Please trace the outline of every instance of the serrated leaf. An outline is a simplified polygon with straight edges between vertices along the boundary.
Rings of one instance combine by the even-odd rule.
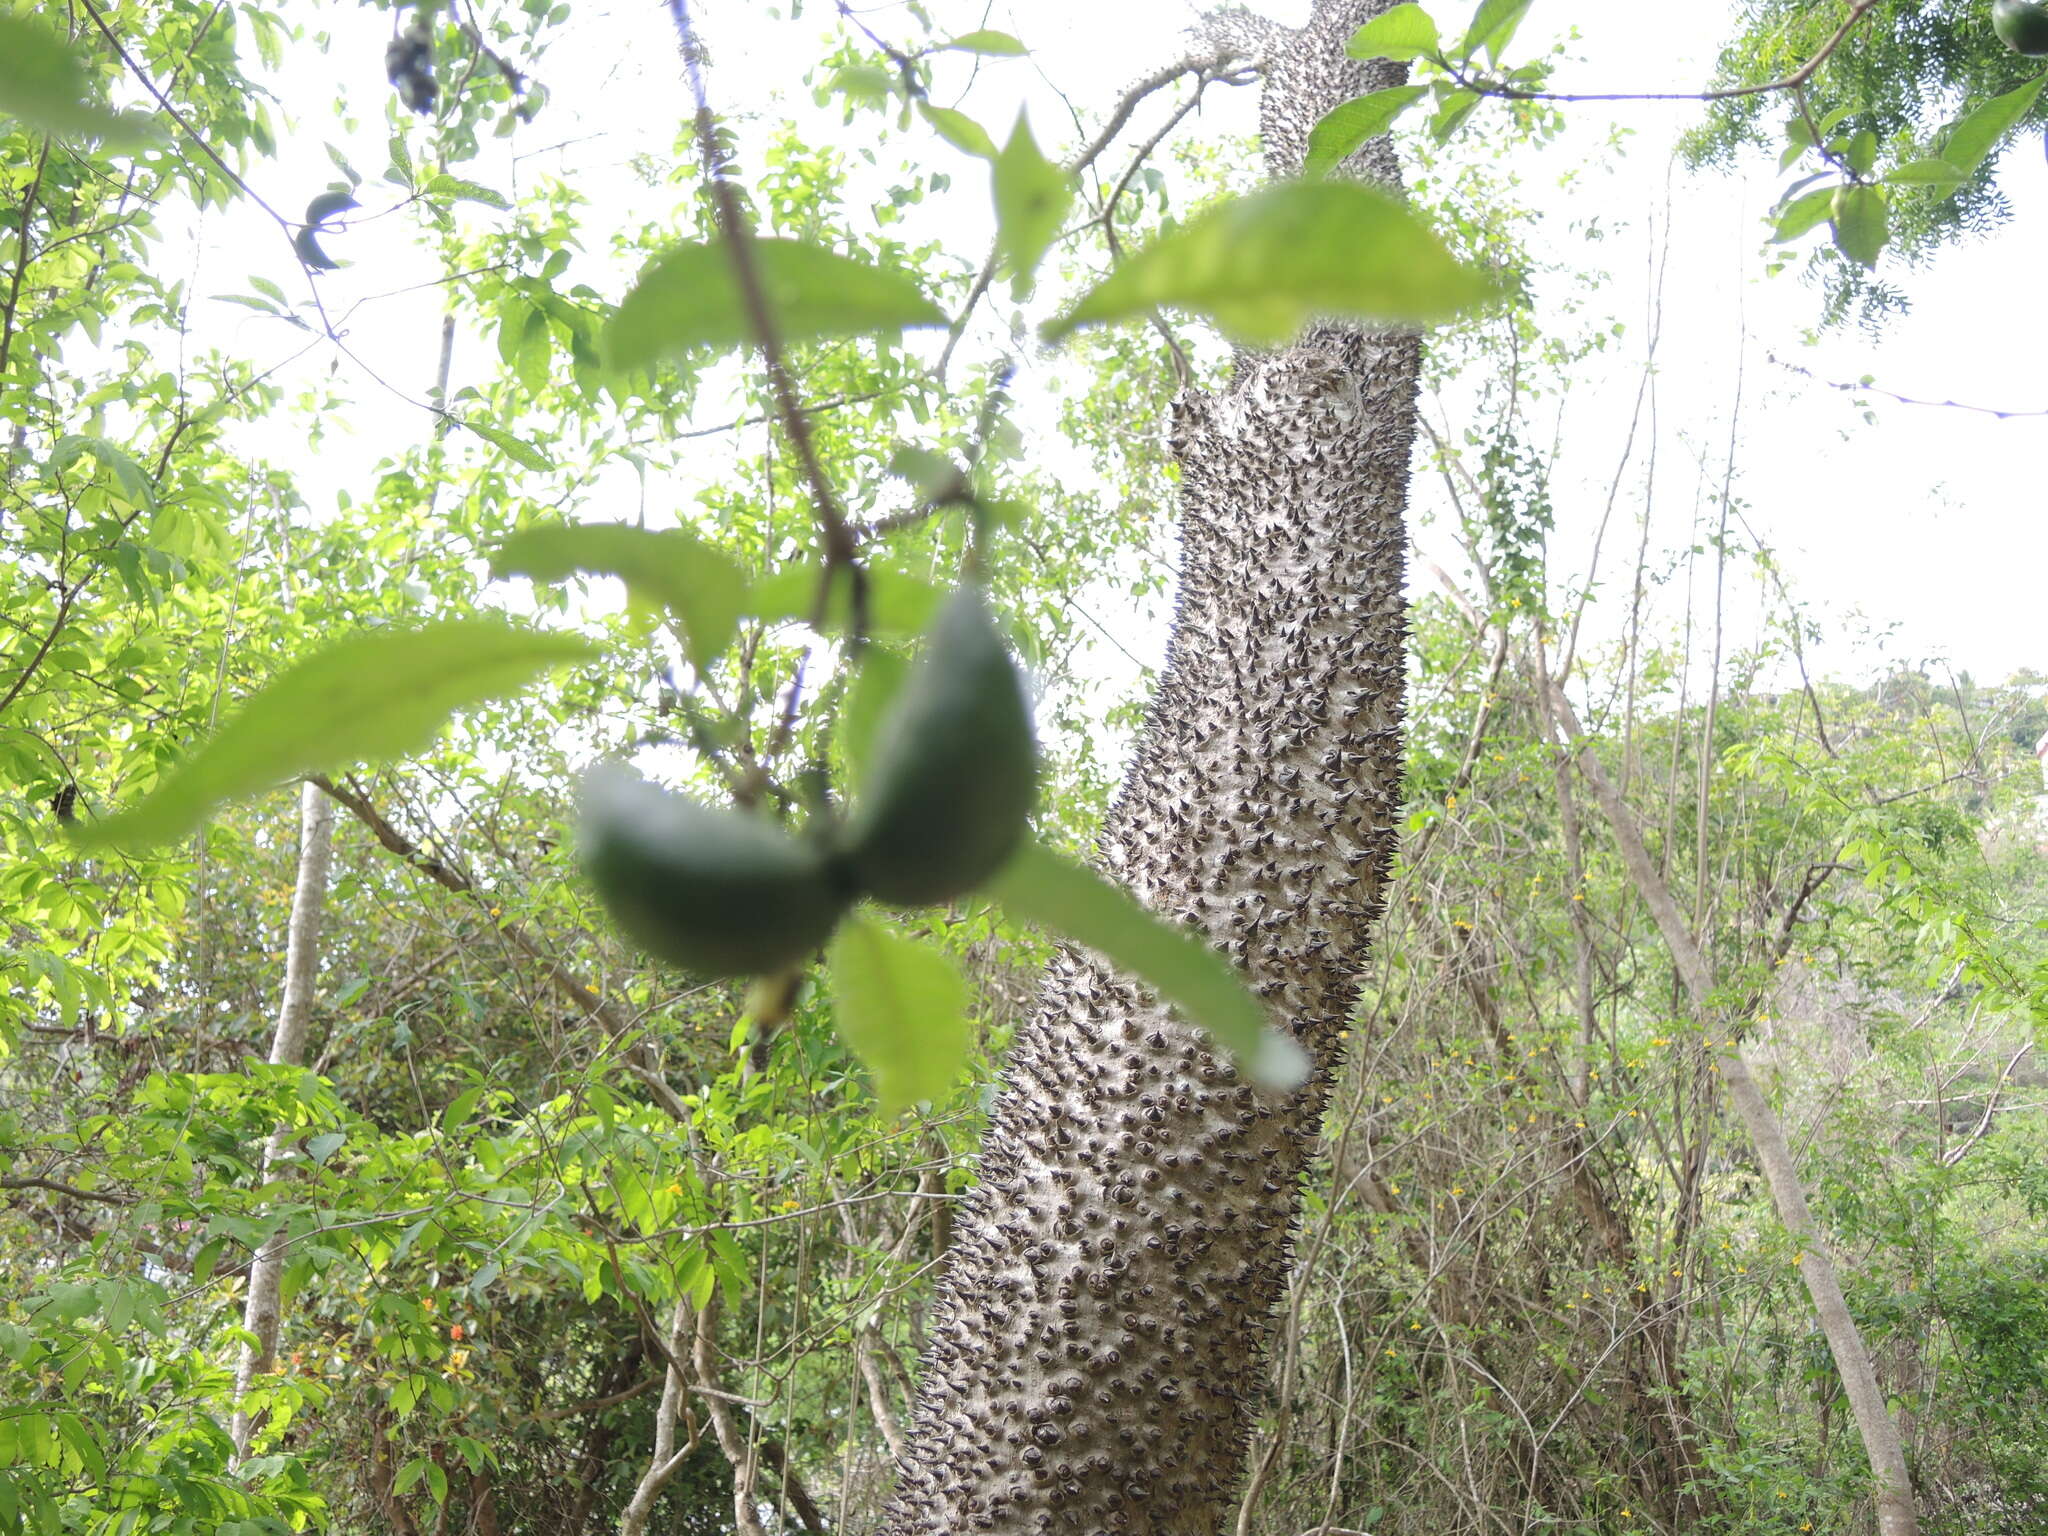
[[[951,960],[934,946],[904,938],[863,915],[843,921],[828,950],[828,971],[836,1029],[875,1076],[877,1096],[886,1115],[920,1101],[941,1099],[950,1091],[967,1057],[972,1038],[966,1017],[968,989]]]
[[[1948,129],[1941,144],[1940,157],[1966,175],[1973,175],[1983,166],[2002,140],[2036,105],[2048,80],[2048,74],[2024,86],[1983,103]]]
[[[784,239],[753,239],[749,255],[760,278],[778,337],[785,342],[883,333],[948,323],[911,275],[807,243]],[[724,242],[712,241],[681,244],[656,260],[642,275],[604,330],[606,352],[614,369],[635,370],[698,347],[729,349],[757,343]]]
[[[1047,159],[1038,148],[1025,116],[1020,113],[1007,144],[993,162],[992,187],[998,226],[996,248],[1004,270],[1012,277],[1013,291],[1020,297],[1029,292],[1038,266],[1061,231],[1074,196],[1073,181],[1064,168]]]
[[[967,52],[980,55],[1000,57],[1015,57],[1027,55],[1029,51],[1023,43],[1012,35],[992,29],[980,29],[955,38],[941,46],[946,50]]]
[[[687,530],[649,530],[622,524],[584,524],[526,528],[510,537],[493,558],[493,576],[523,576],[539,582],[557,582],[577,573],[617,577],[637,599],[673,613],[685,630],[692,665],[704,671],[730,645],[740,614],[749,611],[749,584],[737,563]]]
[[[983,159],[995,160],[997,149],[990,135],[977,121],[960,111],[934,106],[928,102],[920,101],[917,110],[942,138],[964,152]]]
[[[1264,1009],[1229,963],[1191,930],[1171,926],[1096,873],[1033,844],[1026,847],[990,887],[990,894],[1014,920],[1043,927],[1103,956],[1120,971],[1140,981],[1206,1033],[1256,1081],[1279,1090],[1296,1088],[1307,1078],[1308,1058],[1299,1043],[1269,1027]]]
[[[1343,162],[1370,141],[1389,131],[1395,121],[1410,107],[1429,93],[1426,86],[1400,86],[1374,92],[1346,101],[1325,115],[1311,131],[1302,174],[1308,177],[1319,176]]]
[[[1346,47],[1351,58],[1366,60],[1384,58],[1402,62],[1436,55],[1442,50],[1438,24],[1420,4],[1403,3],[1395,5],[1357,30]]]
[[[1483,52],[1495,63],[1512,42],[1534,0],[1482,0],[1463,41],[1462,52],[1469,58]]]
[[[500,210],[509,210],[512,206],[509,199],[488,186],[475,182],[445,174],[439,174],[432,178],[421,191],[427,199],[449,202],[466,201],[476,202]]]
[[[73,836],[85,848],[143,848],[168,842],[194,831],[220,803],[264,791],[296,776],[361,761],[399,758],[428,745],[456,712],[518,691],[545,670],[589,659],[594,648],[576,637],[523,630],[482,618],[442,622],[416,629],[374,631],[353,635],[295,664],[258,692],[209,740],[198,747],[143,802],[106,822],[76,827]]]
[[[1874,267],[1890,237],[1888,201],[1882,189],[1875,186],[1855,186],[1838,189],[1834,196],[1832,211],[1834,243],[1843,254],[1866,268]]]
[[[152,136],[148,117],[113,112],[91,103],[88,77],[72,45],[51,29],[20,15],[0,13],[0,113],[15,117],[34,129],[61,135],[97,136],[111,142],[134,143]]]
[[[1336,316],[1390,324],[1425,324],[1449,318],[1486,300],[1496,289],[1486,276],[1457,262],[1413,211],[1381,191],[1348,181],[1284,183],[1213,208],[1134,255],[1045,331],[1054,340],[1081,326],[1126,319],[1163,305],[1207,315],[1234,339],[1249,345],[1281,345],[1314,316]]]
[[[552,460],[538,448],[507,432],[472,420],[452,418],[459,420],[460,424],[497,448],[519,465],[536,473],[550,473],[556,468]]]

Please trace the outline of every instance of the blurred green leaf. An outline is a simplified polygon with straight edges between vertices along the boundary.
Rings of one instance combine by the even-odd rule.
[[[736,562],[684,529],[650,530],[623,524],[579,524],[528,528],[513,535],[502,545],[493,560],[493,576],[522,576],[540,582],[557,582],[577,573],[614,577],[622,581],[637,600],[673,613],[686,632],[691,663],[702,672],[729,646],[741,614],[748,611],[748,582]]]
[[[984,159],[995,160],[998,150],[984,127],[963,112],[934,106],[921,100],[918,105],[919,114],[949,143],[968,154]]]
[[[1208,316],[1235,340],[1252,345],[1282,345],[1314,316],[1339,316],[1392,324],[1423,324],[1446,319],[1485,300],[1494,290],[1489,278],[1457,262],[1413,211],[1383,192],[1349,181],[1283,183],[1215,207],[1133,256],[1045,330],[1052,341],[1083,325],[1123,320],[1164,305]]]
[[[997,250],[1004,269],[1013,279],[1013,290],[1020,295],[1028,293],[1038,266],[1060,232],[1074,197],[1073,183],[1065,169],[1046,158],[1038,148],[1025,116],[1020,113],[1007,144],[993,162],[992,185],[998,223]]]
[[[146,116],[116,113],[91,103],[88,77],[72,46],[54,31],[21,15],[0,14],[0,112],[17,118],[33,129],[61,135],[97,136],[114,142],[136,142],[149,136],[151,124]]]
[[[1022,42],[1010,34],[990,29],[981,29],[960,36],[943,45],[947,50],[968,52],[986,56],[1013,57],[1026,55],[1029,51]]]
[[[493,619],[447,621],[413,630],[371,631],[346,638],[288,669],[246,702],[245,706],[137,806],[102,823],[79,826],[73,834],[82,846],[139,849],[171,841],[196,829],[221,802],[259,793],[295,776],[359,761],[399,758],[428,744],[457,710],[518,691],[544,670],[588,659],[594,649],[579,638],[517,629]]]
[[[989,893],[1014,920],[1040,926],[1098,953],[1123,972],[1140,981],[1202,1029],[1255,1080],[1269,1087],[1292,1090],[1307,1078],[1308,1058],[1297,1042],[1269,1027],[1263,1007],[1229,963],[1192,931],[1167,924],[1125,892],[1092,871],[1030,843],[998,878]]]
[[[827,954],[836,1028],[871,1071],[884,1112],[891,1114],[920,1100],[939,1100],[949,1092],[966,1061],[971,1040],[966,1014],[969,993],[953,962],[933,945],[904,938],[867,917],[857,915],[842,923]]]
[[[894,332],[910,327],[946,325],[947,319],[909,274],[792,239],[753,239],[749,255],[760,278],[776,333],[783,342]],[[607,355],[614,368],[631,371],[698,347],[730,349],[758,343],[724,242],[690,242],[670,250],[647,268],[604,330]]]

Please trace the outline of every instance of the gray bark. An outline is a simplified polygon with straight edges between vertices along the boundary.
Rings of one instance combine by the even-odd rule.
[[[1875,1485],[1879,1536],[1919,1536],[1916,1500],[1898,1427],[1892,1419],[1867,1346],[1847,1303],[1829,1248],[1811,1212],[1783,1124],[1751,1070],[1741,1046],[1731,1039],[1717,1054],[1715,1064],[1750,1138],[1781,1223],[1802,1245],[1799,1267],[1864,1443]],[[1635,818],[1584,737],[1583,729],[1561,691],[1552,683],[1546,702],[1576,750],[1580,769],[1609,823],[1633,885],[1651,912],[1701,1020],[1711,1027],[1718,1021],[1711,966],[1681,914],[1670,888],[1655,866]]]
[[[299,1065],[304,1059],[318,972],[320,932],[329,882],[334,805],[314,783],[302,785],[300,852],[288,932],[281,1002],[268,1061],[273,1065]],[[256,1342],[245,1345],[238,1364],[236,1393],[239,1400],[274,1363],[281,1322],[281,1287],[285,1267],[283,1235],[276,1232],[260,1246],[250,1270],[243,1325]],[[230,1428],[237,1460],[246,1454],[254,1423],[249,1413],[238,1407]],[[264,1182],[287,1145],[289,1129],[280,1125],[266,1143],[261,1164]]]
[[[1211,1536],[1231,1518],[1273,1320],[1285,1294],[1300,1194],[1395,847],[1402,753],[1405,513],[1420,349],[1416,337],[1318,327],[1284,352],[1245,357],[1226,391],[1179,402],[1173,444],[1183,472],[1183,572],[1174,636],[1145,737],[1100,842],[1100,863],[1156,911],[1197,927],[1233,957],[1315,1062],[1310,1085],[1286,1098],[1252,1091],[1177,1018],[1089,954],[1066,952],[1050,966],[1039,1006],[1016,1039],[926,1356],[907,1458],[886,1528],[894,1536],[966,1536],[972,1532]],[[1400,71],[1348,61],[1342,45],[1386,0],[1323,0],[1306,30],[1267,33],[1263,126],[1271,175],[1297,174],[1309,126],[1331,105],[1400,78]],[[1348,170],[1392,181],[1392,151],[1381,142]]]

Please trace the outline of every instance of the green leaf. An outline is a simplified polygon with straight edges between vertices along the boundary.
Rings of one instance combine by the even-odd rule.
[[[848,784],[856,799],[866,786],[867,769],[888,708],[910,673],[909,663],[898,653],[872,645],[865,649],[836,721],[835,735],[849,769]]]
[[[1007,144],[993,162],[992,183],[998,226],[996,245],[1000,260],[1013,281],[1013,291],[1019,298],[1029,293],[1036,269],[1060,232],[1074,196],[1072,181],[1065,170],[1045,157],[1036,144],[1025,116],[1020,113]]]
[[[867,569],[868,631],[871,636],[886,638],[911,638],[924,633],[946,594],[924,578],[885,564],[870,564]],[[771,622],[788,621],[810,622],[814,614],[822,569],[815,562],[790,563],[754,583],[743,610]],[[837,578],[827,607],[826,629],[843,631],[850,627],[850,592],[844,576]]]
[[[1882,188],[1873,185],[1837,188],[1832,207],[1834,243],[1843,254],[1866,268],[1874,267],[1890,237],[1888,201]]]
[[[1467,119],[1483,104],[1485,97],[1479,92],[1468,90],[1456,90],[1445,96],[1439,109],[1430,120],[1430,131],[1434,142],[1440,145],[1447,144]]]
[[[950,1090],[967,1058],[971,1037],[966,1019],[967,989],[950,959],[935,947],[907,939],[858,914],[843,923],[827,952],[836,1027],[849,1046],[873,1072],[884,1113],[891,1114],[918,1101],[942,1099]]]
[[[777,336],[784,342],[895,332],[909,327],[946,325],[947,320],[910,275],[818,246],[787,239],[753,239],[749,244],[751,261],[761,281]],[[758,343],[725,244],[716,241],[686,243],[667,252],[646,270],[605,328],[606,351],[613,368],[633,371],[697,347],[731,349]]]
[[[315,1164],[324,1164],[344,1143],[346,1139],[345,1132],[326,1132],[310,1139],[307,1145],[307,1154]]]
[[[1533,0],[1482,0],[1463,41],[1462,51],[1468,59],[1483,51],[1495,63],[1510,44],[1532,5]]]
[[[81,457],[89,455],[114,477],[123,497],[133,506],[152,511],[156,506],[155,489],[150,477],[126,451],[102,437],[74,433],[59,439],[52,449],[48,467],[54,472],[67,468]]]
[[[1844,157],[1854,174],[1860,177],[1866,177],[1875,165],[1879,147],[1877,136],[1873,131],[1866,129],[1858,132],[1851,139]]]
[[[63,135],[89,135],[122,142],[134,142],[149,136],[150,121],[143,116],[115,113],[90,103],[87,75],[71,45],[49,28],[20,16],[0,13],[0,112],[19,119],[32,129]]]
[[[1026,55],[1029,51],[1021,41],[1007,33],[989,29],[983,29],[964,34],[943,45],[943,49],[999,57],[1016,57]]]
[[[1941,145],[1940,158],[1967,175],[1972,175],[1982,167],[2003,139],[2035,106],[2048,82],[2048,74],[2029,84],[1993,99],[1976,108],[1947,130]]]
[[[637,599],[673,613],[685,629],[692,665],[702,672],[729,646],[741,614],[748,611],[748,582],[733,559],[684,529],[657,531],[620,524],[584,524],[528,528],[509,537],[493,559],[493,576],[523,576],[539,582],[559,582],[576,573],[617,577]]]
[[[141,848],[170,842],[196,829],[220,803],[262,792],[295,776],[356,762],[401,757],[427,745],[455,712],[517,691],[548,668],[587,660],[595,650],[578,637],[521,630],[488,618],[442,622],[416,629],[373,631],[348,637],[293,666],[274,679],[137,806],[107,821],[75,830],[81,846]]]
[[[1438,24],[1420,4],[1402,3],[1392,7],[1360,28],[1350,40],[1346,50],[1352,58],[1366,60],[1383,58],[1401,61],[1437,55],[1442,47]]]
[[[1968,180],[1967,174],[1943,159],[1919,159],[1895,167],[1886,174],[1884,181],[1890,185],[1956,186]]]
[[[497,448],[522,467],[537,473],[551,473],[556,467],[553,461],[538,448],[509,433],[474,421],[456,418],[465,427]]]
[[[509,210],[513,204],[504,195],[485,185],[446,174],[439,174],[432,178],[422,190],[422,195],[431,200],[448,202],[463,201],[477,202],[500,210]]]
[[[1099,875],[1033,844],[1024,849],[989,890],[1013,920],[1042,926],[1102,955],[1120,970],[1141,981],[1222,1046],[1253,1079],[1271,1088],[1293,1089],[1306,1079],[1309,1062],[1299,1043],[1269,1027],[1264,1009],[1229,963],[1191,930],[1171,926]]]
[[[1234,339],[1254,346],[1286,343],[1312,316],[1342,316],[1393,324],[1423,324],[1445,319],[1485,301],[1495,290],[1489,278],[1457,262],[1415,213],[1383,192],[1349,181],[1283,183],[1212,208],[1135,255],[1045,330],[1052,341],[1083,325],[1127,319],[1157,306],[1172,306],[1207,315]]]
[[[1326,114],[1315,126],[1310,135],[1303,173],[1307,177],[1319,176],[1343,162],[1371,140],[1389,131],[1394,122],[1410,107],[1429,93],[1426,86],[1399,86],[1374,92],[1345,102]]]
[[[1800,196],[1777,212],[1773,229],[1773,238],[1779,242],[1789,243],[1802,237],[1830,217],[1836,187],[1827,186]]]
[[[942,138],[965,153],[989,160],[996,159],[997,150],[993,140],[981,124],[961,111],[934,106],[921,100],[918,104],[918,111]]]

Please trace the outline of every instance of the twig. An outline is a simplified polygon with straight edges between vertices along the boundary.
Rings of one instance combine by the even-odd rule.
[[[852,595],[851,629],[856,645],[866,633],[868,594],[865,573],[859,562],[857,541],[826,475],[786,363],[781,342],[752,249],[753,235],[721,150],[704,77],[702,53],[686,0],[670,0],[670,12],[680,41],[687,78],[696,104],[695,133],[718,228],[730,259],[744,309],[761,350],[783,432],[797,454],[821,529],[825,565],[814,616],[818,627],[823,627],[834,575],[839,569],[848,572]]]

